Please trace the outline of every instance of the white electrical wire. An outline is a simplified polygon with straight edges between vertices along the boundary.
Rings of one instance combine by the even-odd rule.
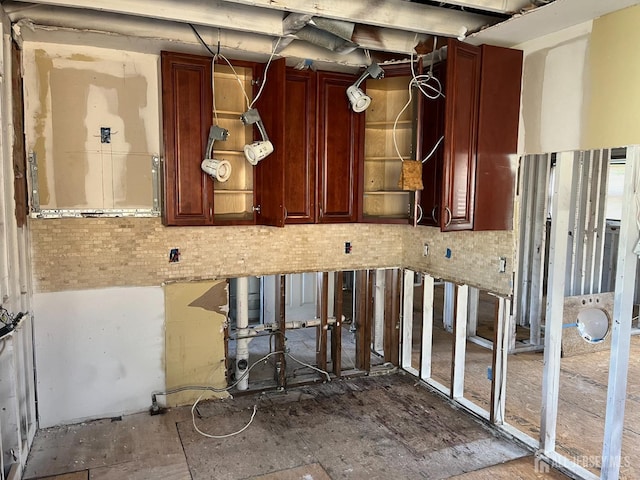
[[[264,76],[259,90],[255,97],[249,106],[249,109],[251,109],[261,95],[264,87],[266,84],[267,72],[274,56],[277,48],[280,42],[282,37],[279,37],[273,48],[272,52],[266,65],[263,76]]]
[[[253,413],[248,423],[240,430],[228,434],[218,435],[209,434],[200,430],[196,425],[195,416],[195,410],[206,392],[205,390],[197,399],[192,406],[191,410],[192,422],[195,430],[200,434],[208,438],[219,439],[227,438],[241,433],[249,427],[253,421],[257,411],[257,405],[254,405]],[[229,386],[221,389],[217,389],[212,387],[206,389],[207,391],[220,392],[218,393],[225,392],[233,388],[241,382],[257,364],[265,360],[274,355],[285,353],[281,351],[275,351],[277,352],[272,352],[264,356],[253,363],[240,377],[236,382]]]
[[[257,411],[257,405],[253,405],[253,412],[249,421],[244,427],[237,431],[227,434],[219,435],[215,435],[204,432],[199,429],[196,424],[195,419],[195,414],[194,412],[198,402],[204,394],[202,394],[194,404],[191,409],[192,420],[194,428],[199,434],[207,438],[218,439],[222,439],[231,437],[239,434],[246,430],[250,426],[254,419]]]
[[[425,97],[431,100],[437,100],[440,96],[445,97],[443,92],[441,83],[433,74],[433,58],[435,54],[435,46],[438,38],[434,36],[434,49],[432,53],[432,60],[428,74],[416,75],[414,67],[413,51],[411,51],[410,64],[412,77],[408,84],[409,97],[407,102],[397,115],[394,122],[392,132],[394,147],[398,157],[401,161],[405,160],[400,152],[398,145],[396,132],[399,119],[404,112],[413,101],[412,88],[417,87]],[[441,137],[431,151],[422,161],[423,164],[432,156],[444,137]],[[435,82],[435,86],[429,82]]]
[[[228,64],[232,71],[238,83],[245,98],[247,106],[249,106],[251,102],[250,101],[248,96],[241,79],[234,67],[226,57],[222,54],[216,54],[221,58]]]
[[[328,372],[309,364],[301,361],[297,359],[288,352],[285,354],[288,356],[297,363],[304,366],[323,374],[324,374],[329,382],[331,381],[331,378]]]
[[[432,149],[427,156],[426,155],[424,159],[422,159],[422,163],[426,163],[431,157],[435,152],[444,139],[444,135],[442,135],[438,141],[436,143]]]

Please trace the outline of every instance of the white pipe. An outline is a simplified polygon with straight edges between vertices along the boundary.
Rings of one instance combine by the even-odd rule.
[[[248,324],[249,326],[248,305],[248,277],[236,278],[236,323],[238,338],[236,345],[236,366],[235,371],[236,379],[240,378],[247,371],[249,360],[249,341],[250,343]],[[248,390],[248,385],[249,375],[247,374],[237,385],[238,390]]]

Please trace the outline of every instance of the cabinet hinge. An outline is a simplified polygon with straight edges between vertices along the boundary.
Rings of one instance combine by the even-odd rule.
[[[252,211],[257,213],[259,216],[261,213],[261,205],[257,205],[252,207]]]

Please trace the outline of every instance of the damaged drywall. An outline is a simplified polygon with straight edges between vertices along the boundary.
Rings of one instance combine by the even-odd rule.
[[[157,68],[157,56],[87,47],[75,47],[64,45],[26,43],[24,53],[26,146],[37,155],[40,204],[43,209],[112,208],[151,208],[153,200],[151,168],[151,156],[159,151],[159,114]],[[100,135],[108,128],[108,136]]]

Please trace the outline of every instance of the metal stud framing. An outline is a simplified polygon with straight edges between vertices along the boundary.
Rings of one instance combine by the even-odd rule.
[[[630,341],[636,273],[638,258],[633,251],[638,241],[638,228],[637,223],[638,207],[637,203],[640,184],[640,146],[628,147],[625,171],[624,198],[627,200],[623,203],[616,273],[616,282],[614,298],[614,307],[611,337],[611,346],[603,452],[602,479],[609,480],[617,479],[619,475],[621,456],[628,369],[630,350]]]
[[[577,155],[571,152],[566,152],[557,155],[556,172],[552,204],[553,217],[551,229],[551,240],[549,250],[549,271],[545,333],[544,367],[543,372],[543,392],[541,420],[541,448],[546,455],[555,450],[557,413],[560,373],[560,362],[563,312],[570,230],[570,218],[572,199],[572,191],[565,186],[572,184],[576,169]]]

